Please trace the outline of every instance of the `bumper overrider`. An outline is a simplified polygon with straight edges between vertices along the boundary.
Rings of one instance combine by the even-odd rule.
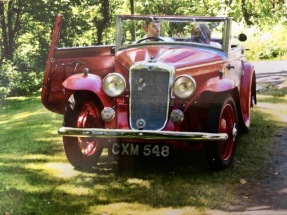
[[[58,134],[62,136],[81,137],[88,137],[107,138],[105,139],[112,138],[118,138],[145,139],[168,140],[178,140],[201,141],[224,141],[228,139],[228,134],[224,133],[216,133],[194,132],[163,131],[153,130],[138,130],[116,129],[111,129],[89,128],[78,128],[66,127],[62,127],[58,129]]]

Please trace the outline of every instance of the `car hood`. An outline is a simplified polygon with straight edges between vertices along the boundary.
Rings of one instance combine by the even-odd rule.
[[[218,50],[210,47],[202,46],[192,46],[188,47],[176,46],[155,46],[148,46],[126,49],[119,51],[116,57],[116,61],[121,64],[128,69],[134,62],[147,61],[161,62],[169,64],[173,66],[177,69],[181,70],[185,68],[196,67],[212,64],[222,64],[225,58],[225,54]]]

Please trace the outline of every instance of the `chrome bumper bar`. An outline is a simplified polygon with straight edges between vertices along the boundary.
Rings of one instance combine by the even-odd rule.
[[[62,127],[58,129],[58,134],[62,136],[85,137],[109,138],[128,138],[145,139],[168,140],[178,140],[201,141],[223,141],[227,140],[228,136],[226,133],[215,133],[193,132],[181,132],[165,131],[143,130],[138,130],[116,129],[111,129],[89,128],[80,128]]]

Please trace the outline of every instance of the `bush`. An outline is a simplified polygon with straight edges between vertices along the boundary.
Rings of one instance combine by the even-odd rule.
[[[19,67],[14,65],[11,61],[3,61],[0,67],[0,99],[2,99],[8,96],[25,96],[30,95],[39,89],[40,89],[42,81],[42,73],[32,71],[28,69],[26,70],[19,70]],[[23,68],[24,66],[19,65]]]
[[[274,25],[266,25],[263,27],[253,27],[245,29],[245,33],[247,34],[248,39],[245,44],[245,46],[248,50],[247,55],[248,60],[257,61],[263,60],[286,59],[287,55],[287,46],[286,42],[287,38],[287,30],[286,26],[282,23],[278,23]]]

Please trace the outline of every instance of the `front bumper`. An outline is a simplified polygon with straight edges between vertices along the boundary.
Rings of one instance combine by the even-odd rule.
[[[109,138],[127,138],[144,139],[167,140],[178,140],[201,141],[224,141],[228,139],[228,134],[224,133],[216,133],[194,132],[181,132],[167,131],[145,130],[138,130],[116,129],[111,129],[89,128],[78,128],[66,127],[62,127],[58,129],[58,134],[62,136],[85,137]]]

